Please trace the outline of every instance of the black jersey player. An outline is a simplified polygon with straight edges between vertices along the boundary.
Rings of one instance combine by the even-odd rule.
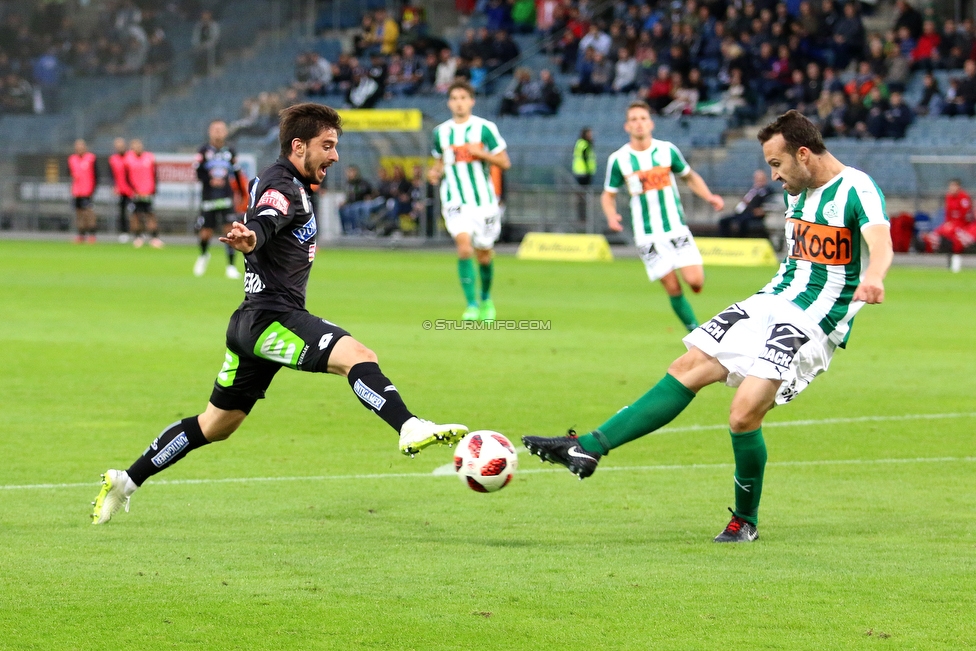
[[[209,403],[202,414],[181,420],[165,429],[127,470],[108,470],[103,476],[103,486],[95,501],[92,522],[98,525],[109,521],[123,504],[128,510],[129,496],[151,476],[176,463],[193,449],[228,438],[241,424],[281,367],[345,376],[360,402],[400,433],[399,450],[410,455],[434,443],[453,443],[467,432],[467,427],[455,424],[439,425],[416,417],[408,410],[394,384],[381,372],[376,355],[339,326],[305,311],[306,288],[316,248],[316,221],[311,200],[311,184],[323,182],[327,168],[339,159],[335,148],[341,132],[341,118],[332,108],[307,102],[283,110],[280,128],[281,157],[251,183],[249,207],[243,223],[235,222],[222,241],[245,254],[245,300],[231,316],[227,332],[225,362],[216,379]]]
[[[208,143],[199,149],[194,164],[198,179],[202,184],[200,212],[197,222],[200,246],[200,254],[194,266],[194,275],[201,276],[205,273],[210,259],[209,244],[215,230],[222,235],[229,231],[231,224],[236,218],[234,210],[236,189],[242,193],[247,186],[247,180],[237,163],[235,151],[226,144],[228,129],[224,120],[213,120],[208,127]],[[228,244],[227,249],[228,263],[225,273],[228,278],[239,279],[240,273],[234,264],[235,250]]]

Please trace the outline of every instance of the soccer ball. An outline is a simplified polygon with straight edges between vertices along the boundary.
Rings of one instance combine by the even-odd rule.
[[[513,445],[503,434],[488,430],[480,430],[468,434],[458,443],[454,459],[455,469],[460,481],[474,491],[484,493],[497,491],[505,487],[511,480],[518,466],[518,459]]]

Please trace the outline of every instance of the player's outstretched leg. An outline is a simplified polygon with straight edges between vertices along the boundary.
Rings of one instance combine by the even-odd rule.
[[[151,476],[178,462],[191,451],[208,443],[199,425],[198,417],[194,416],[172,424],[157,437],[127,471],[109,469],[103,476],[103,484],[101,490],[93,503],[92,524],[107,524],[123,504],[128,512],[129,497]]]
[[[349,384],[363,405],[375,413],[400,434],[399,447],[401,452],[411,456],[431,445],[437,443],[452,445],[463,437],[469,429],[461,424],[439,424],[419,418],[410,412],[392,381],[384,375],[376,361],[355,361],[346,373]],[[376,359],[373,353],[350,337],[343,337],[330,359],[330,370],[335,365],[341,367],[340,359],[345,356],[357,359]],[[339,344],[344,348],[339,350]],[[338,369],[332,372],[342,372]]]

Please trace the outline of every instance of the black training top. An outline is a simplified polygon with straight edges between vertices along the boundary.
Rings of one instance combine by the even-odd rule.
[[[311,198],[312,194],[309,182],[286,158],[280,158],[251,182],[249,206],[245,218],[245,225],[257,234],[257,244],[253,251],[245,255],[245,299],[240,308],[285,311],[305,308],[306,287],[315,253],[317,227]]]
[[[203,212],[233,209],[233,202],[234,190],[231,184],[232,179],[243,176],[237,163],[235,150],[226,146],[216,147],[208,143],[200,148],[197,153],[194,164],[198,179],[202,185],[201,208]]]

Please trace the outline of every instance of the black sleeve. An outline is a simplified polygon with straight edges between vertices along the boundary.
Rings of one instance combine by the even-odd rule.
[[[291,187],[284,187],[281,183],[278,188],[270,184],[259,188],[255,196],[255,204],[249,211],[245,221],[249,229],[255,232],[257,238],[257,242],[254,250],[261,248],[267,240],[285,228],[294,220],[298,206],[302,200]]]
[[[209,175],[205,165],[205,147],[197,151],[197,159],[194,165],[198,180],[206,186],[209,184]]]

